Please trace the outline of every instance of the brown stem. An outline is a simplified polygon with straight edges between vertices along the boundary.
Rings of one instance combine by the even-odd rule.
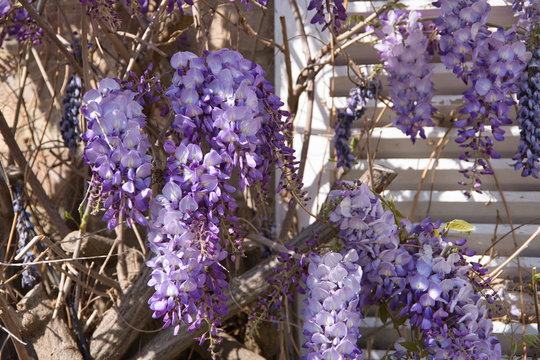
[[[308,83],[307,94],[308,102],[306,106],[307,110],[303,145],[302,143],[301,155],[298,172],[299,179],[303,178],[309,146],[311,134],[313,113],[314,97],[314,79],[310,79]],[[296,208],[297,201],[293,198],[292,202],[289,207],[283,221],[279,237],[282,241],[286,236],[293,222],[293,218]],[[295,192],[295,189],[290,190]]]
[[[28,164],[13,135],[2,112],[0,110],[0,130],[9,149],[14,159],[21,169],[25,172],[28,182],[32,188],[32,190],[47,213],[52,223],[55,225],[56,229],[62,237],[66,236],[70,231],[68,227],[67,227],[58,213],[51,204],[51,201],[45,192],[40,181],[37,178]]]

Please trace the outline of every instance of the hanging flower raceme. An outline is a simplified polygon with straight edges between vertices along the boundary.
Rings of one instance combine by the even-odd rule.
[[[346,9],[343,0],[334,0],[330,1],[316,0],[310,0],[307,10],[316,10],[316,12],[310,20],[311,24],[317,24],[324,25],[322,30],[324,30],[330,26],[331,26],[334,31],[338,31],[342,24],[342,23],[346,21],[347,17]]]
[[[75,149],[81,138],[80,133],[79,119],[78,118],[81,104],[82,88],[82,82],[80,77],[76,73],[72,73],[69,77],[66,89],[66,94],[63,100],[64,107],[63,112],[62,119],[60,123],[60,129],[64,143],[64,145],[70,149]]]
[[[441,16],[434,21],[440,34],[439,51],[442,62],[466,83],[472,85],[464,93],[465,107],[459,111],[465,118],[454,123],[458,130],[456,141],[460,146],[469,148],[459,159],[467,161],[474,159],[473,168],[461,171],[467,179],[472,177],[473,189],[478,192],[481,185],[478,175],[493,173],[484,159],[484,154],[492,158],[499,158],[500,154],[494,150],[494,139],[500,141],[504,140],[504,131],[501,126],[513,123],[509,116],[510,109],[515,103],[511,96],[518,92],[525,67],[531,56],[524,45],[517,37],[516,28],[512,27],[505,30],[501,28],[494,32],[490,31],[486,25],[490,7],[486,0],[471,0],[463,1],[451,0],[449,1],[436,1],[434,5],[441,8]],[[486,125],[491,125],[491,135],[487,135]],[[471,65],[465,64],[471,60]],[[471,192],[465,192],[469,197]]]
[[[538,178],[540,167],[540,69],[540,49],[536,49],[533,53],[533,56],[529,63],[525,73],[526,79],[521,86],[521,91],[519,94],[519,105],[517,117],[517,121],[520,127],[520,142],[516,153],[513,159],[517,161],[515,165],[516,170],[522,169],[521,176],[532,176]]]
[[[501,348],[499,342],[492,334],[491,312],[488,307],[489,298],[482,289],[487,286],[481,278],[487,270],[478,264],[468,262],[465,257],[474,253],[449,242],[440,232],[440,222],[433,223],[428,219],[413,227],[407,219],[402,220],[399,234],[393,213],[384,209],[383,202],[364,185],[357,186],[344,183],[341,189],[332,191],[329,196],[330,204],[333,208],[328,218],[332,225],[339,229],[338,235],[345,249],[353,249],[355,254],[353,262],[361,268],[363,273],[359,287],[357,311],[360,318],[368,306],[381,306],[401,323],[408,322],[417,337],[412,340],[415,346],[425,354],[427,359],[501,359]],[[320,335],[325,328],[311,327],[309,334],[314,340],[308,345],[320,351],[338,350]],[[391,358],[401,359],[406,356],[408,350],[398,344]],[[323,293],[319,297],[329,302],[338,299]],[[314,268],[310,268],[310,280],[313,285]],[[317,288],[309,283],[308,288]],[[341,307],[331,302],[336,309]],[[348,306],[345,300],[341,306]],[[463,245],[465,241],[460,241],[458,245]],[[327,282],[320,280],[325,287]]]
[[[279,110],[282,103],[273,93],[273,87],[264,78],[264,71],[257,65],[243,58],[239,53],[225,49],[214,53],[206,52],[202,58],[188,52],[179,52],[172,56],[171,64],[175,70],[171,87],[166,91],[175,117],[163,149],[169,154],[166,164],[165,185],[160,194],[152,201],[150,209],[149,246],[156,256],[146,264],[152,268],[152,280],[148,283],[157,291],[148,302],[156,317],[163,317],[166,326],[174,325],[177,331],[181,323],[191,324],[190,329],[198,328],[203,321],[210,324],[212,337],[219,324],[219,316],[226,312],[226,297],[223,290],[227,285],[224,269],[220,263],[228,254],[227,248],[231,245],[239,247],[241,237],[235,216],[236,202],[232,194],[238,189],[242,192],[247,186],[255,192],[259,201],[263,201],[270,177],[271,167],[276,161],[279,166],[289,163],[293,152],[284,145],[286,124],[281,117],[289,115]]]
[[[16,184],[14,193],[13,210],[16,217],[16,228],[18,236],[18,247],[17,254],[29,243],[36,234],[34,228],[34,226],[30,219],[30,214],[25,210],[26,202],[20,184]],[[33,287],[37,281],[38,273],[35,266],[27,266],[22,273],[22,286],[28,286]],[[26,263],[29,263],[35,260],[34,254],[29,250],[23,254],[21,260]]]
[[[350,168],[355,160],[354,156],[349,145],[349,141],[351,136],[351,127],[353,122],[361,118],[365,114],[368,99],[375,99],[382,89],[382,85],[372,78],[367,86],[363,85],[351,89],[347,101],[347,109],[343,110],[339,110],[335,127],[334,144],[337,160],[337,167]]]
[[[384,69],[388,72],[389,96],[393,104],[392,109],[397,115],[393,120],[393,125],[398,128],[415,141],[417,135],[425,139],[424,127],[434,125],[431,119],[434,109],[431,104],[434,88],[432,81],[433,71],[433,65],[428,63],[432,56],[428,50],[428,38],[424,31],[422,24],[419,20],[421,13],[413,11],[409,13],[401,11],[390,11],[385,15],[385,19],[381,20],[381,32],[379,36],[383,40],[375,46],[384,62]]]
[[[527,63],[531,56],[522,42],[517,40],[515,28],[511,28],[507,30],[499,29],[484,40],[478,41],[472,53],[472,69],[466,73],[471,82],[471,87],[463,93],[467,105],[460,111],[468,117],[453,124],[459,128],[457,142],[474,150],[480,150],[493,158],[500,158],[499,154],[493,150],[493,143],[488,136],[478,142],[478,138],[484,131],[484,120],[488,120],[493,138],[499,141],[504,140],[504,131],[500,126],[513,124],[509,116],[510,109],[515,103],[511,96],[518,92],[522,77]],[[464,155],[463,160],[472,156]]]
[[[396,297],[402,307],[397,316],[409,319],[410,326],[421,333],[419,348],[424,349],[429,353],[428,359],[454,358],[459,359],[501,359],[501,347],[497,338],[492,334],[493,326],[491,318],[491,312],[488,307],[489,296],[481,290],[486,284],[480,280],[487,270],[478,264],[468,262],[464,255],[474,255],[465,248],[458,247],[440,234],[440,221],[434,224],[428,218],[413,227],[407,219],[402,220],[402,228],[407,241],[401,245],[411,256],[405,279],[405,287]],[[463,245],[466,240],[461,240],[458,245]]]
[[[538,24],[540,23],[540,0],[513,0],[512,9],[514,13],[519,15],[518,27],[522,28],[526,31],[526,35],[538,28]]]
[[[356,249],[359,257],[358,262],[363,271],[362,286],[360,293],[360,308],[373,305],[383,297],[391,297],[396,290],[396,286],[390,277],[405,277],[407,272],[406,266],[410,260],[408,253],[399,247],[398,229],[392,212],[384,209],[380,198],[372,193],[370,189],[363,183],[358,186],[342,183],[342,189],[332,191],[329,195],[329,203],[338,203],[329,214],[329,220],[332,225],[339,229],[338,236],[342,240],[346,249]]]
[[[74,73],[70,74],[66,88],[63,103],[64,108],[62,118],[60,122],[60,129],[65,146],[72,150],[76,148],[81,139],[81,132],[79,124],[79,116],[83,90],[82,81],[78,74]],[[81,56],[82,56],[78,38],[77,40],[76,38],[72,53],[75,59],[80,63],[82,63]]]
[[[440,0],[433,3],[434,6],[441,8],[441,16],[434,20],[434,22],[440,35],[439,44],[439,52],[442,62],[457,75],[465,81],[468,81],[469,75],[465,66],[467,59],[476,47],[478,42],[488,36],[490,32],[487,28],[486,24],[490,10],[490,6],[486,0],[468,0],[464,1],[454,0]]]
[[[93,181],[92,185],[101,187],[98,192],[106,211],[103,218],[108,224],[108,228],[112,229],[117,226],[120,219],[125,219],[130,227],[133,220],[144,226],[149,224],[142,213],[148,209],[148,202],[152,194],[150,187],[151,174],[152,168],[151,157],[148,153],[150,146],[147,136],[143,131],[146,125],[145,116],[142,112],[142,106],[134,99],[137,94],[129,90],[122,90],[116,80],[108,78],[100,81],[98,89],[89,90],[84,94],[82,113],[88,120],[88,131],[83,135],[83,139],[87,144],[84,150],[84,158],[87,164],[92,166]]]
[[[357,264],[358,256],[355,250],[340,253],[329,252],[321,256],[311,254],[309,258],[308,276],[306,281],[307,293],[306,305],[303,312],[305,319],[303,330],[307,340],[304,346],[310,352],[303,358],[307,360],[324,359],[359,359],[361,352],[356,343],[360,337],[359,328],[362,317],[358,307],[359,299],[358,295],[362,277],[362,270]]]
[[[540,169],[540,66],[540,48],[538,47],[540,43],[540,0],[514,0],[514,10],[519,12],[520,18],[517,25],[527,31],[523,37],[532,53],[532,57],[528,64],[523,77],[518,96],[519,101],[517,117],[517,121],[520,127],[520,142],[513,159],[517,161],[515,165],[516,170],[522,169],[521,175],[537,177]]]

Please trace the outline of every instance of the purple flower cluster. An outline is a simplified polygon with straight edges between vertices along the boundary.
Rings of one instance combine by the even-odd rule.
[[[342,189],[332,191],[329,198],[335,206],[329,214],[330,223],[339,229],[338,237],[342,240],[346,249],[354,249],[359,257],[354,262],[362,269],[363,274],[359,289],[358,310],[361,315],[367,306],[377,305],[384,307],[385,312],[393,314],[392,319],[402,324],[407,322],[418,336],[414,341],[416,346],[430,359],[460,358],[467,359],[501,359],[501,348],[497,338],[492,335],[491,313],[485,301],[486,296],[482,291],[485,284],[480,280],[487,270],[476,263],[469,263],[464,256],[472,253],[449,242],[440,232],[440,222],[432,223],[429,218],[414,227],[404,218],[398,230],[392,211],[385,210],[381,201],[364,185],[356,186],[344,184]],[[391,358],[402,358],[408,350],[398,346]],[[464,245],[464,240],[457,245]]]
[[[489,15],[490,7],[486,0],[441,0],[433,2],[433,5],[441,8],[441,16],[434,20],[436,26],[440,35],[439,44],[439,52],[442,62],[458,76],[467,82],[469,77],[466,71],[465,65],[470,55],[477,46],[477,38],[486,37],[489,33],[486,24]]]
[[[37,26],[35,22],[24,8],[20,6],[15,6],[8,0],[0,0],[0,46],[2,46],[3,42],[6,38],[16,38],[20,43],[29,39],[35,44],[40,43],[43,32],[41,28]]]
[[[405,235],[405,241],[402,245],[410,255],[410,260],[406,266],[408,274],[405,278],[405,287],[396,295],[402,307],[397,316],[407,318],[411,327],[419,330],[421,334],[420,348],[425,349],[429,354],[428,359],[461,358],[466,359],[501,359],[501,347],[499,341],[492,333],[491,311],[487,307],[486,295],[479,290],[484,284],[475,278],[485,274],[486,270],[476,263],[469,263],[463,255],[473,255],[465,248],[459,248],[440,235],[440,221],[434,224],[428,218],[414,227],[406,220],[402,220],[402,228]]]
[[[440,34],[439,49],[442,62],[466,83],[471,83],[470,88],[464,92],[465,107],[460,111],[466,117],[454,124],[458,129],[457,144],[471,149],[460,156],[461,160],[469,161],[474,158],[473,173],[473,187],[477,192],[482,183],[476,175],[493,173],[483,158],[483,154],[493,158],[501,157],[493,148],[493,139],[500,141],[504,140],[504,131],[500,126],[512,124],[512,120],[508,117],[510,109],[515,103],[512,99],[512,95],[518,92],[524,70],[531,55],[517,36],[515,26],[505,30],[501,28],[494,32],[490,31],[486,24],[490,8],[486,0],[451,0],[447,1],[436,1],[434,5],[441,8],[442,15],[434,21]],[[491,125],[491,136],[486,134],[486,124]],[[469,179],[469,169],[461,172]],[[470,67],[466,65],[467,60],[472,62]]]
[[[518,22],[518,27],[523,28],[528,33],[534,31],[534,29],[538,29],[538,23],[540,23],[540,0],[513,0],[513,12],[518,14],[520,16]]]
[[[351,89],[347,101],[347,109],[338,111],[337,122],[335,128],[334,143],[337,159],[337,167],[350,168],[355,159],[350,149],[349,142],[351,135],[351,127],[353,122],[361,118],[365,112],[368,99],[375,99],[382,90],[382,85],[374,79],[371,79],[368,86],[362,85]]]
[[[264,72],[260,67],[233,51],[226,49],[214,53],[206,52],[202,58],[188,52],[178,52],[170,59],[174,72],[171,87],[165,92],[175,116],[163,149],[169,154],[163,191],[150,204],[149,246],[156,256],[146,264],[152,268],[152,280],[148,283],[157,290],[148,302],[156,317],[164,317],[165,327],[183,322],[191,325],[190,329],[195,329],[205,320],[214,330],[219,324],[219,316],[226,312],[226,297],[223,292],[227,285],[224,269],[220,263],[228,254],[227,246],[240,247],[240,232],[234,212],[237,206],[232,193],[250,187],[262,202],[273,164],[283,165],[293,153],[284,144],[285,123],[281,117],[288,114],[278,109],[283,103],[273,93],[273,87],[264,78]]]
[[[433,70],[433,65],[429,64],[432,55],[429,50],[428,37],[424,32],[423,26],[419,19],[421,13],[414,11],[408,13],[401,11],[389,11],[381,21],[380,37],[382,41],[375,46],[379,53],[389,77],[390,98],[393,103],[392,109],[397,115],[393,120],[393,124],[411,138],[414,143],[417,135],[425,139],[424,126],[433,126],[431,119],[434,109],[431,103],[434,87],[432,82]]]
[[[30,214],[25,209],[26,201],[22,193],[21,186],[20,184],[16,184],[14,193],[13,210],[16,217],[16,228],[18,236],[18,244],[19,248],[17,251],[17,255],[21,250],[36,235],[33,224],[30,219]],[[38,273],[34,266],[27,266],[22,273],[22,286],[28,286],[32,287],[36,284]],[[26,263],[31,262],[35,259],[34,255],[29,249],[22,257],[22,261]]]
[[[128,74],[130,79],[122,82],[121,87],[124,89],[128,89],[136,93],[135,99],[143,108],[159,101],[164,97],[164,89],[162,88],[160,79],[151,75],[153,67],[153,63],[150,63],[142,75],[138,76],[131,70]],[[161,116],[167,115],[169,111],[169,107],[166,105],[162,105],[161,110]]]
[[[75,149],[81,139],[80,134],[81,132],[78,118],[81,105],[82,87],[82,82],[80,77],[76,73],[72,73],[69,78],[66,89],[66,93],[63,102],[64,107],[63,112],[62,119],[60,122],[60,129],[65,146],[71,149]]]
[[[316,10],[315,14],[311,20],[311,24],[317,24],[324,25],[323,30],[331,26],[334,31],[338,31],[342,24],[347,18],[347,15],[343,0],[334,0],[330,1],[316,0],[311,0],[308,6],[307,10]]]
[[[306,283],[308,291],[303,312],[305,319],[303,330],[307,340],[304,346],[310,352],[302,359],[309,360],[336,359],[361,359],[361,351],[356,344],[360,337],[359,328],[362,317],[358,309],[359,298],[358,293],[362,277],[362,268],[357,265],[358,255],[354,249],[343,253],[329,252],[321,256],[310,254],[309,261],[308,275]]]
[[[338,237],[343,240],[345,247],[355,249],[359,257],[358,263],[364,274],[360,291],[360,308],[373,305],[384,297],[390,297],[394,294],[395,286],[393,282],[389,280],[391,276],[405,276],[406,272],[401,265],[409,261],[409,257],[405,250],[399,248],[399,231],[392,212],[384,209],[380,198],[374,195],[364,183],[358,186],[342,183],[342,189],[332,191],[329,195],[329,201],[338,203],[329,214],[329,222],[339,229]]]
[[[80,3],[86,7],[87,14],[91,16],[95,19],[102,21],[110,25],[114,29],[118,28],[119,20],[119,16],[116,9],[117,0],[80,0]]]
[[[486,154],[494,158],[501,156],[492,149],[492,142],[486,137],[485,144],[478,144],[476,139],[484,130],[484,119],[487,119],[492,127],[491,132],[494,138],[499,141],[504,140],[504,130],[499,127],[505,125],[509,125],[513,122],[509,117],[510,107],[516,104],[510,96],[518,92],[521,79],[528,61],[531,56],[522,42],[516,40],[515,27],[507,30],[499,29],[488,37],[478,42],[472,53],[472,69],[467,72],[467,78],[471,80],[472,86],[463,94],[466,101],[466,107],[460,111],[469,117],[453,124],[460,129],[459,136],[456,141],[476,150],[476,146],[480,146]],[[472,125],[472,129],[465,129],[467,125]]]
[[[516,170],[522,169],[521,176],[527,176],[531,175],[538,179],[540,168],[540,67],[540,48],[533,50],[533,56],[529,63],[525,73],[526,79],[521,86],[521,91],[519,94],[519,106],[517,120],[520,127],[520,142],[516,153],[513,159],[517,161],[515,165]]]
[[[141,104],[134,100],[136,94],[129,90],[122,90],[116,80],[108,78],[100,81],[98,89],[88,90],[83,97],[83,105],[82,112],[88,121],[88,131],[83,135],[83,139],[87,144],[84,150],[84,158],[86,163],[92,166],[92,170],[94,181],[91,185],[100,184],[99,195],[104,201],[103,205],[107,209],[102,220],[108,223],[108,228],[112,229],[116,227],[121,219],[126,219],[129,227],[133,220],[144,226],[149,224],[142,213],[148,209],[148,202],[152,194],[150,186],[152,168],[151,157],[148,153],[151,146],[146,134],[142,132],[146,124]]]

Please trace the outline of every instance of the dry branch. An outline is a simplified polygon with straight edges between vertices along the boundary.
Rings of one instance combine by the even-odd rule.
[[[45,293],[43,284],[37,284],[17,305],[18,314],[21,318],[21,323],[22,327],[21,332],[28,344],[28,349],[39,359],[70,360],[82,360],[82,356],[77,343],[74,339],[72,332],[62,317],[52,319],[53,308],[53,304],[52,300],[48,299]]]
[[[24,173],[34,193],[45,210],[51,221],[60,235],[63,237],[67,235],[70,231],[63,221],[56,209],[52,206],[49,198],[43,188],[41,183],[37,178],[28,164],[14,137],[2,112],[0,110],[0,130],[9,149],[14,159]]]

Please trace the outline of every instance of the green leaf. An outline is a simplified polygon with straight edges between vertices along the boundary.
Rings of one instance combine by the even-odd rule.
[[[85,204],[84,199],[80,204],[78,208],[78,210],[80,218],[82,218],[84,209],[84,202]]]
[[[388,319],[388,311],[386,306],[381,306],[379,309],[379,316],[383,324],[387,324],[386,323]]]
[[[65,213],[65,217],[70,220],[72,221],[78,226],[79,224],[76,219],[71,216],[66,210]]]
[[[398,343],[409,351],[415,353],[419,353],[420,351],[420,350],[415,343],[409,341],[405,341],[405,342]]]
[[[407,318],[406,316],[402,316],[402,317],[395,319],[393,319],[394,324],[394,328],[397,329],[401,326],[404,325],[407,320]]]
[[[525,334],[522,339],[525,344],[535,347],[539,345],[539,339],[537,334]]]
[[[540,273],[538,274],[534,274],[534,280],[538,282],[539,280],[540,282]]]
[[[447,229],[445,230],[452,230],[460,232],[465,232],[469,233],[475,230],[475,227],[464,220],[456,219],[455,219],[446,224],[445,228]]]

